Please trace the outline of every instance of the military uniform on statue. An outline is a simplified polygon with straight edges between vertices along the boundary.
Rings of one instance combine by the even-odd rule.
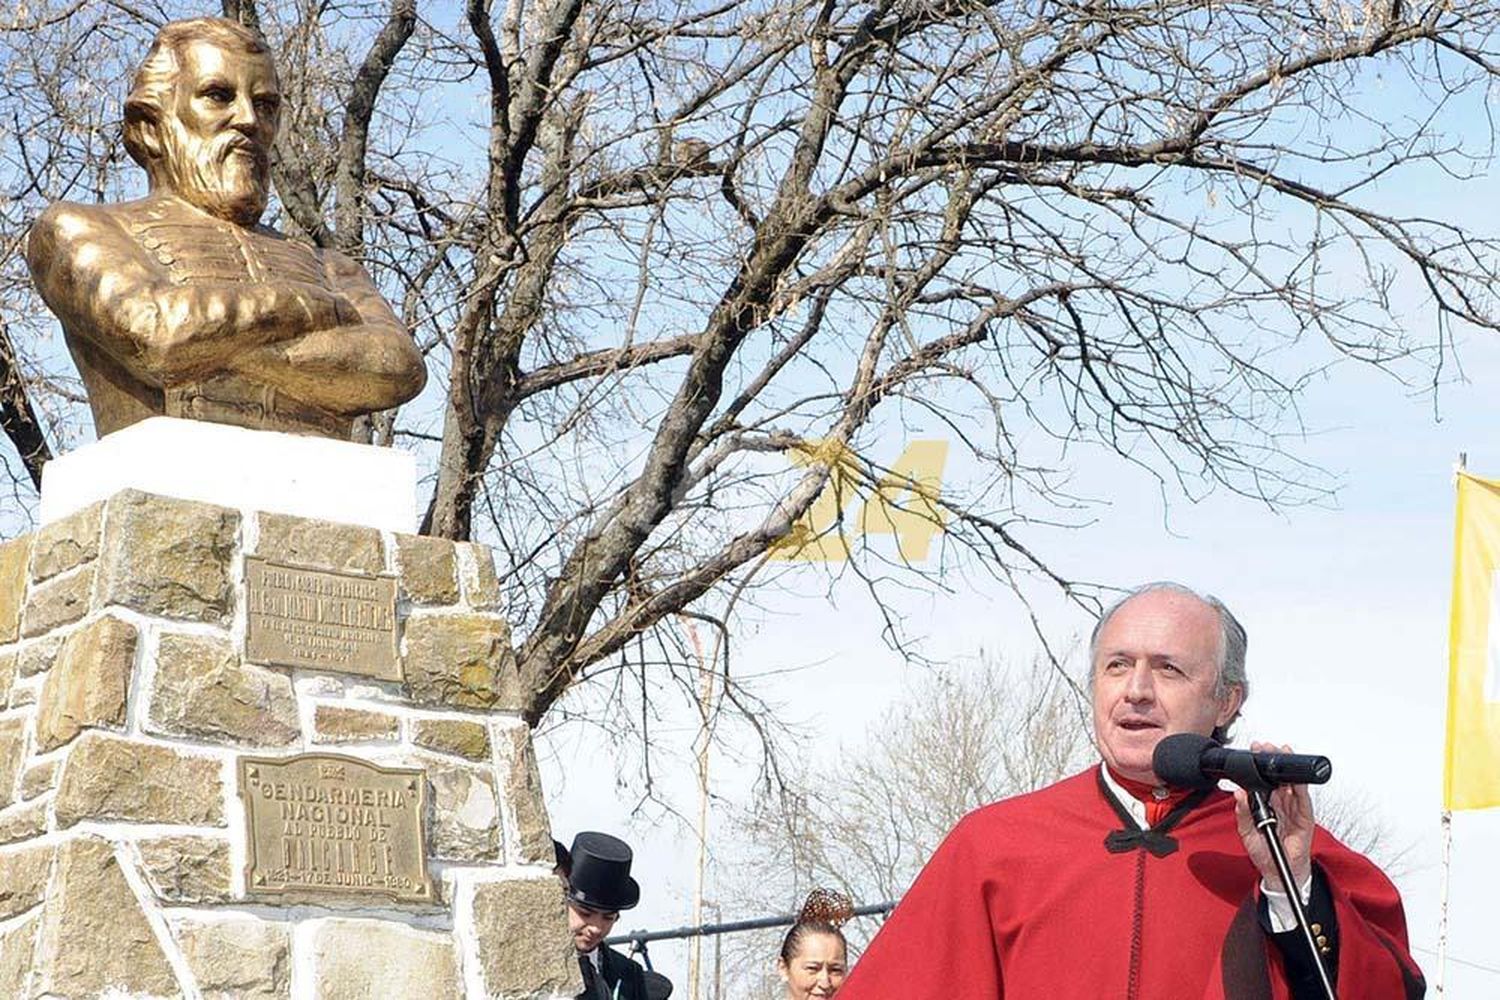
[[[649,1000],[644,970],[632,960],[602,943],[623,911],[637,906],[640,895],[639,884],[629,875],[633,856],[630,847],[618,838],[600,832],[582,832],[577,835],[567,857],[566,894],[570,927],[585,987],[576,1000]]]

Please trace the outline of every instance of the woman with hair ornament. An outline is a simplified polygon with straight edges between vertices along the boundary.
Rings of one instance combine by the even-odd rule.
[[[847,943],[840,928],[853,914],[852,902],[844,895],[818,887],[810,893],[794,924],[784,938],[777,962],[778,972],[785,983],[787,1000],[804,1000],[833,997],[842,985],[848,970]]]

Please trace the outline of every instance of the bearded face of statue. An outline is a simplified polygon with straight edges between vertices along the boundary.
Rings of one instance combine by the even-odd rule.
[[[181,53],[173,103],[158,120],[162,151],[160,182],[185,200],[209,214],[247,226],[257,223],[269,198],[269,158],[278,125],[281,97],[274,67],[267,55],[229,51],[209,41],[193,41]]]

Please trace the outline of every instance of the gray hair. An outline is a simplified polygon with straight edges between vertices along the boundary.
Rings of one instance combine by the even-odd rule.
[[[1248,638],[1245,628],[1222,601],[1210,594],[1201,593],[1185,585],[1172,581],[1154,581],[1134,588],[1119,598],[1104,611],[1091,632],[1089,644],[1090,680],[1092,684],[1099,635],[1103,628],[1124,605],[1136,597],[1152,593],[1163,592],[1193,598],[1208,606],[1217,614],[1221,628],[1218,663],[1214,694],[1217,699],[1225,697],[1231,687],[1239,686],[1243,700],[1248,697],[1248,680],[1246,674]],[[1237,710],[1235,715],[1222,726],[1216,727],[1212,734],[1215,739],[1226,743],[1229,738],[1229,729],[1240,715]]]

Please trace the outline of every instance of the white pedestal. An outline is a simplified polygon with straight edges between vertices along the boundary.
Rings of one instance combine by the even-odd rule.
[[[414,456],[401,451],[328,439],[167,417],[151,417],[50,461],[44,466],[39,519],[44,525],[126,488],[238,509],[265,511],[404,532],[416,531],[416,469]]]

